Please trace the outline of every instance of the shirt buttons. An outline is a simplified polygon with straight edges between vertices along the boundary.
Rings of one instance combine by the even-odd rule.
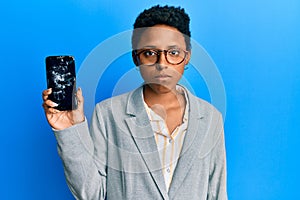
[[[169,143],[173,142],[172,141],[172,139],[169,139]]]
[[[170,173],[171,172],[170,168],[168,168],[166,169],[167,173]]]

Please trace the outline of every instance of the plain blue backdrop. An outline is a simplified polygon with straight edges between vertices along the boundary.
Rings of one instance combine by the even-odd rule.
[[[135,18],[142,10],[156,4],[182,5],[191,16],[191,29],[193,39],[203,46],[214,61],[219,70],[224,82],[227,98],[227,111],[225,124],[228,176],[228,194],[230,200],[267,200],[300,199],[299,184],[299,155],[300,105],[300,2],[296,0],[245,0],[209,1],[197,0],[181,1],[177,0],[171,1],[144,0],[134,1],[117,0],[113,1],[89,0],[59,0],[27,1],[5,0],[0,3],[0,23],[1,99],[1,124],[0,153],[1,157],[0,174],[1,182],[0,188],[1,200],[24,199],[62,200],[73,199],[65,183],[62,165],[56,150],[56,142],[43,114],[41,95],[42,90],[46,88],[44,58],[49,55],[64,54],[71,54],[76,57],[77,71],[88,54],[100,43],[115,34],[131,29]],[[99,87],[95,99],[100,100],[111,93]],[[120,57],[126,66],[133,67],[130,57]],[[199,96],[209,101],[209,95],[205,91]],[[113,75],[114,71],[112,67],[107,73]]]

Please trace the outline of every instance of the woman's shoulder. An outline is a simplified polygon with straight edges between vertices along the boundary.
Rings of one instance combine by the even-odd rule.
[[[204,99],[193,94],[188,90],[186,88],[188,98],[189,100],[190,105],[192,108],[201,110],[201,112],[212,113],[212,112],[214,113],[221,114],[219,110],[207,100]]]
[[[110,97],[101,101],[97,103],[97,106],[101,106],[104,107],[102,106],[106,107],[107,105],[111,105],[112,103],[116,103],[120,104],[126,101],[126,100],[132,91],[131,92],[127,92],[122,94]]]
[[[125,93],[110,97],[110,98],[105,99],[101,101],[96,104],[96,107],[107,108],[113,108],[124,107],[128,104],[129,98],[140,90],[140,88],[137,88],[135,89]]]

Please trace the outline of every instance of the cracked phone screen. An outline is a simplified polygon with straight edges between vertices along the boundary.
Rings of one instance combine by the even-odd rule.
[[[72,110],[77,108],[76,93],[76,85],[75,62],[73,56],[48,56],[46,59],[46,64],[47,86],[48,88],[52,88],[52,95],[51,93],[48,98],[59,105],[55,109],[62,110]]]

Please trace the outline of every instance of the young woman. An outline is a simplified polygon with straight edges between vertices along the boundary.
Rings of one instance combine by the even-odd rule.
[[[83,98],[81,89],[77,91],[78,103],[78,109],[71,111],[60,111],[55,109],[56,104],[48,99],[51,89],[45,90],[43,94],[43,105],[48,122],[53,129],[58,143],[58,151],[63,163],[68,186],[76,199],[179,199],[185,200],[220,199],[227,199],[226,186],[226,169],[223,124],[221,115],[212,105],[192,95],[184,86],[177,85],[191,56],[189,18],[184,9],[168,6],[155,6],[144,11],[136,18],[132,39],[132,56],[134,62],[139,69],[144,82],[142,86],[131,92],[105,100],[97,104],[89,127],[84,115],[83,106]]]

